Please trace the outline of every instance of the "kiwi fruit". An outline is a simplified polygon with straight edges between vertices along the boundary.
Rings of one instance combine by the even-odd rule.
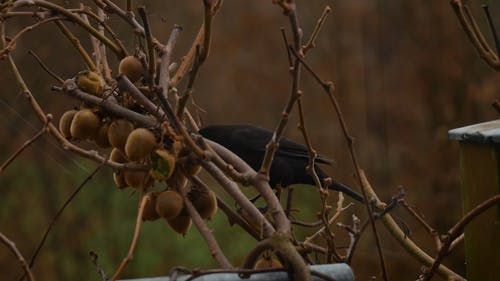
[[[115,148],[113,148],[110,155],[110,160],[111,160],[118,163],[126,163],[127,161],[126,157],[119,149]]]
[[[171,190],[167,190],[160,193],[157,198],[156,203],[156,210],[159,215],[164,218],[168,220],[172,219],[176,217],[180,214],[182,210],[184,205],[182,196],[176,191]]]
[[[97,145],[102,148],[106,148],[110,147],[110,143],[108,137],[108,131],[110,124],[107,122],[103,124],[102,125],[98,130],[95,137],[95,140],[94,140]]]
[[[88,109],[83,109],[76,112],[74,116],[71,123],[70,129],[70,133],[73,138],[80,139],[90,139],[90,140],[94,139],[97,132],[100,126],[100,119],[92,110]]]
[[[166,180],[167,185],[171,187],[177,188],[181,188],[185,186],[187,182],[187,179],[185,175],[176,167],[173,172],[171,176]]]
[[[145,171],[135,171],[129,170],[123,172],[125,183],[129,186],[131,186],[135,188],[143,188],[143,189],[151,185],[151,179],[149,175],[149,172]]]
[[[78,87],[79,88],[83,91],[96,96],[101,97],[103,96],[104,89],[105,83],[103,79],[100,75],[95,72],[91,71],[83,71],[78,74],[76,78],[76,82]]]
[[[152,152],[154,147],[156,143],[156,139],[154,133],[144,128],[137,128],[130,133],[127,138],[125,146],[125,152],[128,158],[133,161],[137,161],[143,159]]]
[[[64,112],[59,121],[59,129],[62,134],[66,139],[70,139],[71,138],[71,134],[70,130],[72,121],[74,117],[77,112],[76,110],[71,110]]]
[[[176,164],[176,159],[175,155],[168,150],[162,148],[155,151],[156,157],[153,158],[155,163],[154,166],[154,172],[158,179],[162,180],[171,178],[171,177],[175,170]],[[169,185],[175,187],[178,185]]]
[[[256,269],[268,269],[279,268],[283,267],[281,263],[278,259],[271,255],[265,255],[260,258],[257,261],[254,267]]]
[[[207,219],[210,220],[217,211],[217,199],[215,194],[213,191],[195,186],[188,192],[188,197],[192,203],[195,208],[203,219]]]
[[[201,165],[195,160],[191,157],[185,157],[182,165],[183,169],[183,170],[186,174],[191,175],[193,176],[198,174],[201,170]]]
[[[132,132],[134,128],[133,124],[129,121],[124,119],[118,119],[111,122],[111,123],[108,129],[108,139],[111,145],[116,148],[121,149],[119,150],[124,151],[125,144],[127,140],[128,135]]]
[[[160,217],[156,210],[156,205],[158,193],[152,193],[148,200],[146,202],[142,216],[142,220],[145,221],[153,221],[159,219]]]
[[[142,76],[144,71],[143,65],[142,64],[139,59],[133,56],[127,56],[120,61],[119,68],[119,73],[122,74],[126,75],[129,80],[133,83],[137,82]]]
[[[124,176],[122,172],[114,172],[113,175],[113,179],[115,184],[119,189],[123,189],[127,187],[128,185],[126,184]]]
[[[190,228],[192,223],[191,217],[187,214],[182,214],[172,219],[166,221],[172,229],[176,232],[183,235],[186,235]]]

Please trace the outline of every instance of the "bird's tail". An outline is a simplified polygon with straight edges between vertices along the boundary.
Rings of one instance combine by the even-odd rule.
[[[360,202],[363,202],[363,197],[359,194],[347,186],[341,183],[337,182],[332,179],[331,182],[331,184],[327,186],[328,189],[340,191],[341,192]]]

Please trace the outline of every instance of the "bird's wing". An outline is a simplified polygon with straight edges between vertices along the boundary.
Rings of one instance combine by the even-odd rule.
[[[237,143],[248,151],[254,151],[260,153],[264,153],[267,144],[271,139],[273,135],[273,132],[263,128],[252,126],[240,126],[239,128],[234,130],[231,136],[233,143]],[[277,156],[290,157],[304,159],[309,159],[308,149],[303,145],[282,137],[280,141],[279,149],[276,153]],[[316,158],[317,163],[333,165],[334,161],[330,159],[320,156]]]

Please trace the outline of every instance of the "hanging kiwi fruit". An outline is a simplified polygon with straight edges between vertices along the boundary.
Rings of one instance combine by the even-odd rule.
[[[203,219],[207,219],[210,220],[217,211],[217,199],[215,194],[213,191],[203,188],[204,187],[193,186],[188,194],[188,197],[192,203],[195,208]]]
[[[91,71],[83,71],[78,73],[76,77],[76,83],[79,89],[85,92],[99,97],[103,97],[105,83],[103,79],[100,75],[95,72]]]
[[[172,219],[176,217],[180,214],[182,210],[184,205],[182,196],[176,191],[171,190],[162,191],[158,196],[156,200],[156,206],[155,210],[160,216],[168,220]]]
[[[190,228],[192,223],[191,217],[187,214],[182,214],[172,219],[166,221],[172,229],[176,232],[182,235],[186,235]]]
[[[172,187],[177,187],[181,185],[174,185],[170,179],[173,175],[176,165],[176,159],[175,155],[168,150],[163,148],[161,148],[156,150],[153,158],[154,166],[151,173],[154,178],[158,180],[167,180],[167,184]]]
[[[123,171],[117,171],[113,173],[113,179],[116,186],[121,189],[125,188],[128,186],[125,180],[124,173]],[[119,149],[115,148],[113,148],[110,155],[110,160],[111,160],[118,163],[126,163],[127,161],[126,157]]]
[[[63,136],[67,139],[71,139],[71,134],[70,130],[72,121],[74,117],[77,112],[77,110],[69,110],[65,112],[64,112],[59,121],[59,130]]]
[[[140,60],[133,56],[127,56],[120,61],[119,66],[119,74],[123,74],[126,75],[129,80],[133,83],[137,82],[142,76],[144,71],[144,68]]]
[[[142,220],[145,221],[154,221],[160,218],[161,217],[156,210],[156,205],[158,193],[151,193],[148,200],[146,202],[142,216]]]
[[[125,119],[119,119],[112,121],[108,129],[108,139],[111,145],[116,148],[121,149],[119,150],[124,151],[125,145],[128,135],[132,132],[134,128],[133,124],[129,121]]]
[[[152,185],[152,179],[150,176],[148,171],[144,171],[126,170],[128,171],[123,171],[124,178],[127,185],[136,188],[144,189]]]
[[[137,128],[130,133],[127,138],[125,145],[125,152],[128,158],[133,161],[138,161],[143,159],[150,154],[153,150],[156,144],[156,139],[154,133],[144,128]]]
[[[114,172],[113,175],[113,180],[115,184],[119,189],[123,189],[129,186],[127,184],[125,181],[125,179],[123,173],[124,172],[118,171],[120,172]]]
[[[110,124],[109,122],[106,122],[102,124],[98,130],[95,137],[95,142],[98,146],[102,148],[106,148],[110,147],[110,143],[108,137],[108,131]]]
[[[93,140],[100,126],[100,118],[90,109],[84,109],[77,111],[74,116],[71,123],[70,130],[71,137],[82,140],[85,139]]]

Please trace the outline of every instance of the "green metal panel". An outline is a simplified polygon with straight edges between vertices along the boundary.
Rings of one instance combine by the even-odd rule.
[[[481,144],[466,142],[461,142],[461,178],[464,214],[489,198],[500,193],[499,163],[500,163],[500,144]],[[470,223],[465,229],[465,245],[467,260],[467,280],[472,281],[480,280],[487,281],[500,281],[500,205],[490,209],[482,214]]]

